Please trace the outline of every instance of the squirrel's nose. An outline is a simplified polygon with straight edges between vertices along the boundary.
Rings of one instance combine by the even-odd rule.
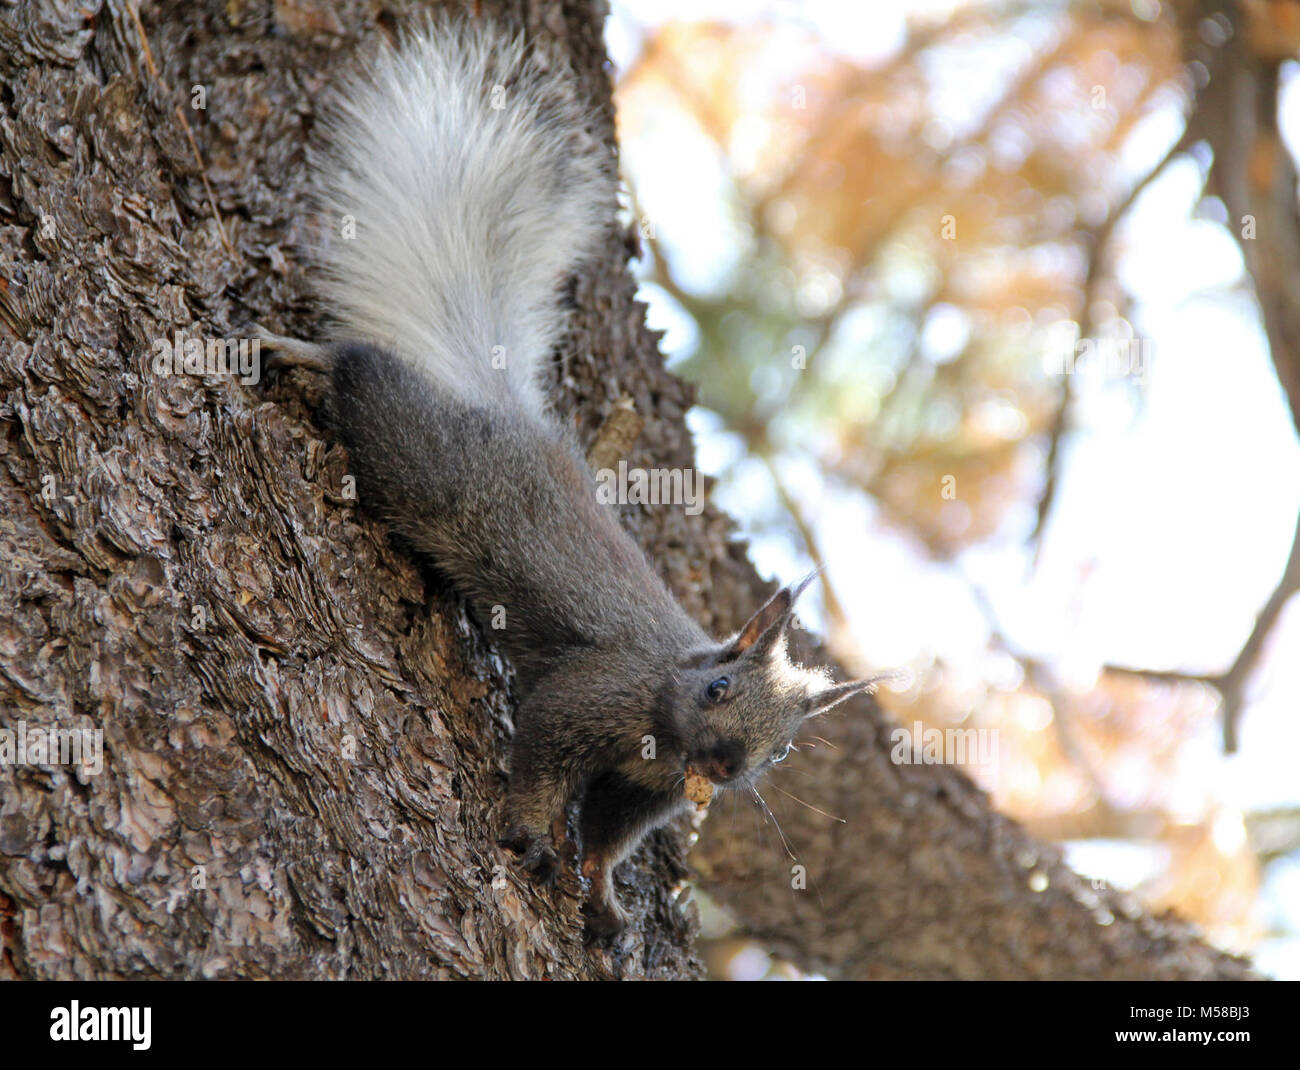
[[[692,762],[702,773],[715,783],[723,783],[735,777],[744,766],[744,748],[735,740],[725,740],[716,743]]]

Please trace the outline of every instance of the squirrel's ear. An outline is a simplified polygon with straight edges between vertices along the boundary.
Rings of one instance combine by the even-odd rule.
[[[824,713],[854,695],[864,692],[872,692],[882,682],[894,678],[894,673],[883,673],[862,680],[852,681],[830,687],[813,695],[809,701],[809,707],[804,717],[813,717]]]
[[[799,596],[820,572],[820,567],[797,584],[780,589],[767,603],[754,614],[727,648],[722,660],[731,660],[756,647],[759,651],[770,649],[778,637],[783,634],[793,615],[793,608]]]

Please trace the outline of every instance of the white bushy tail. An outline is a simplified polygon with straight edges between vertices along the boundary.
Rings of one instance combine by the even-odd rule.
[[[435,19],[395,47],[384,47],[370,68],[342,84],[325,121],[327,145],[314,162],[315,197],[332,236],[319,255],[320,294],[347,336],[381,342],[474,405],[516,404],[539,415],[546,407],[537,372],[563,330],[557,287],[579,262],[593,253],[615,209],[613,154],[586,131],[586,120],[573,95],[570,72],[487,19]],[[355,220],[355,237],[346,238],[348,219]]]

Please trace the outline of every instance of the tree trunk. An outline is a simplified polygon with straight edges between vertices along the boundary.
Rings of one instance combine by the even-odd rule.
[[[0,977],[699,977],[694,911],[675,890],[686,876],[684,830],[659,833],[633,858],[620,889],[635,925],[615,953],[583,947],[578,883],[570,866],[555,892],[532,889],[497,846],[513,697],[509,673],[453,592],[401,554],[350,496],[346,454],[312,424],[315,383],[302,371],[245,384],[232,375],[158,374],[152,361],[158,339],[246,337],[250,321],[309,337],[320,330],[298,256],[315,224],[302,207],[304,155],[319,94],[379,27],[369,0],[219,0],[151,2],[33,0],[0,10],[0,258],[5,285],[0,354],[0,727],[103,729],[103,770],[96,775],[55,763],[0,766]],[[808,891],[792,891],[788,858],[724,809],[705,823],[695,858],[707,887],[761,939],[801,965],[841,977],[1245,976],[1244,964],[1204,947],[1182,923],[1147,918],[1108,892],[1093,893],[950,768],[891,766],[884,718],[865,702],[819,728],[839,749],[793,760],[813,775],[802,795],[847,823],[786,806],[780,819],[809,873]],[[690,467],[689,389],[665,373],[624,264],[635,237],[611,236],[604,259],[580,277],[556,395],[589,443],[619,395],[630,394],[647,423],[628,462]],[[715,632],[736,628],[765,592],[723,514],[625,510],[625,519],[685,605]],[[599,131],[614,138],[599,0],[481,4],[568,51]],[[389,2],[398,22],[418,5]]]

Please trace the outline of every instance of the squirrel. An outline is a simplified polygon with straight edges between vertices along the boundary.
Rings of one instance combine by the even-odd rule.
[[[355,237],[315,251],[316,292],[333,319],[331,342],[317,345],[262,332],[283,364],[308,366],[328,375],[321,422],[344,443],[365,506],[451,582],[481,621],[503,608],[507,627],[492,634],[515,670],[519,693],[500,841],[534,880],[549,884],[557,874],[566,807],[580,798],[581,873],[591,889],[583,908],[589,937],[609,940],[628,924],[614,890],[613,869],[651,832],[691,806],[684,789],[688,772],[720,789],[746,787],[789,752],[801,722],[876,684],[876,679],[832,685],[828,673],[792,664],[785,643],[796,600],[813,577],[778,591],[735,635],[715,641],[683,610],[597,490],[574,435],[553,413],[541,380],[566,330],[560,288],[582,263],[594,257],[615,223],[617,178],[612,151],[590,133],[564,62],[486,18],[438,16],[415,27],[340,86],[325,120],[324,148],[313,157],[313,198],[324,219],[355,219]]]

